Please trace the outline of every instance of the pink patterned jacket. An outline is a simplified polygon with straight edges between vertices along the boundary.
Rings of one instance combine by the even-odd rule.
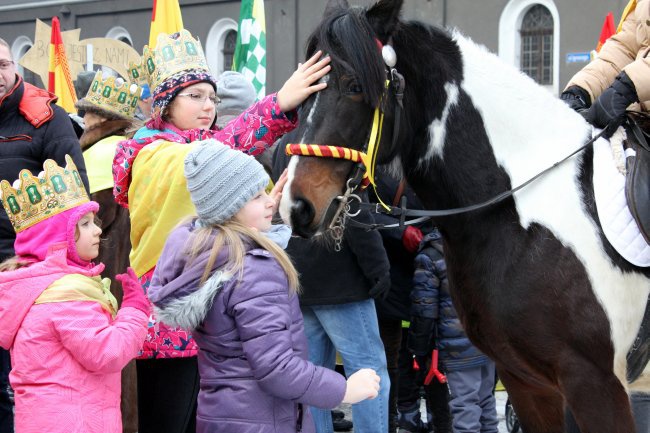
[[[128,207],[128,193],[131,180],[131,169],[141,149],[158,139],[180,143],[186,143],[213,138],[227,145],[252,155],[257,155],[273,144],[278,138],[296,127],[298,120],[296,112],[283,113],[278,106],[276,94],[271,94],[255,104],[229,123],[221,130],[209,130],[195,129],[182,131],[168,123],[157,124],[152,121],[148,122],[145,128],[140,129],[132,139],[118,143],[115,157],[113,162],[114,194],[116,201],[124,207]],[[139,359],[164,358],[176,358],[196,356],[198,349],[194,340],[189,332],[178,328],[171,328],[162,323],[158,323],[152,313],[150,317],[148,334],[142,351],[139,355]],[[140,281],[146,294],[155,267],[140,277]]]

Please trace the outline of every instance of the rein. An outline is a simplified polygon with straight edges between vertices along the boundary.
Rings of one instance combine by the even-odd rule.
[[[603,130],[586,142],[580,147],[568,155],[527,180],[514,188],[503,192],[483,202],[473,205],[457,208],[438,210],[419,210],[406,208],[406,197],[403,197],[401,207],[391,206],[387,209],[381,208],[378,203],[369,203],[363,202],[358,205],[360,209],[369,209],[377,213],[383,213],[388,215],[400,217],[400,222],[393,224],[366,224],[353,220],[349,220],[353,225],[368,230],[402,228],[407,225],[417,224],[426,221],[435,217],[443,217],[472,212],[484,209],[497,204],[512,196],[517,192],[577,154],[583,151],[606,133],[606,129]],[[405,217],[420,217],[418,218],[406,221]]]

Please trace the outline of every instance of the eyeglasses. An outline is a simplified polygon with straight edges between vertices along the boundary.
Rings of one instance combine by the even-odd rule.
[[[11,68],[14,64],[14,61],[8,60],[1,60],[0,63],[0,70],[7,70]]]
[[[192,101],[199,104],[204,104],[207,98],[213,105],[217,105],[222,101],[215,95],[206,95],[195,93],[179,93],[178,96],[183,96],[187,97]]]

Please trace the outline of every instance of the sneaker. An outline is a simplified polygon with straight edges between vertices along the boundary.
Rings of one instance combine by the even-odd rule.
[[[344,412],[340,410],[332,410],[331,412],[332,418],[334,421],[343,419],[345,416]]]
[[[352,421],[341,418],[343,419],[333,420],[333,427],[334,431],[340,432],[341,431],[348,431],[352,430],[353,426],[353,425]]]

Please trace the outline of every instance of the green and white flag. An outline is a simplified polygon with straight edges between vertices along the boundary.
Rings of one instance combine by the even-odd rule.
[[[253,84],[257,92],[258,99],[265,97],[266,71],[266,32],[264,6],[263,0],[242,0],[240,12],[239,28],[233,62],[233,70],[240,72],[246,76]]]

